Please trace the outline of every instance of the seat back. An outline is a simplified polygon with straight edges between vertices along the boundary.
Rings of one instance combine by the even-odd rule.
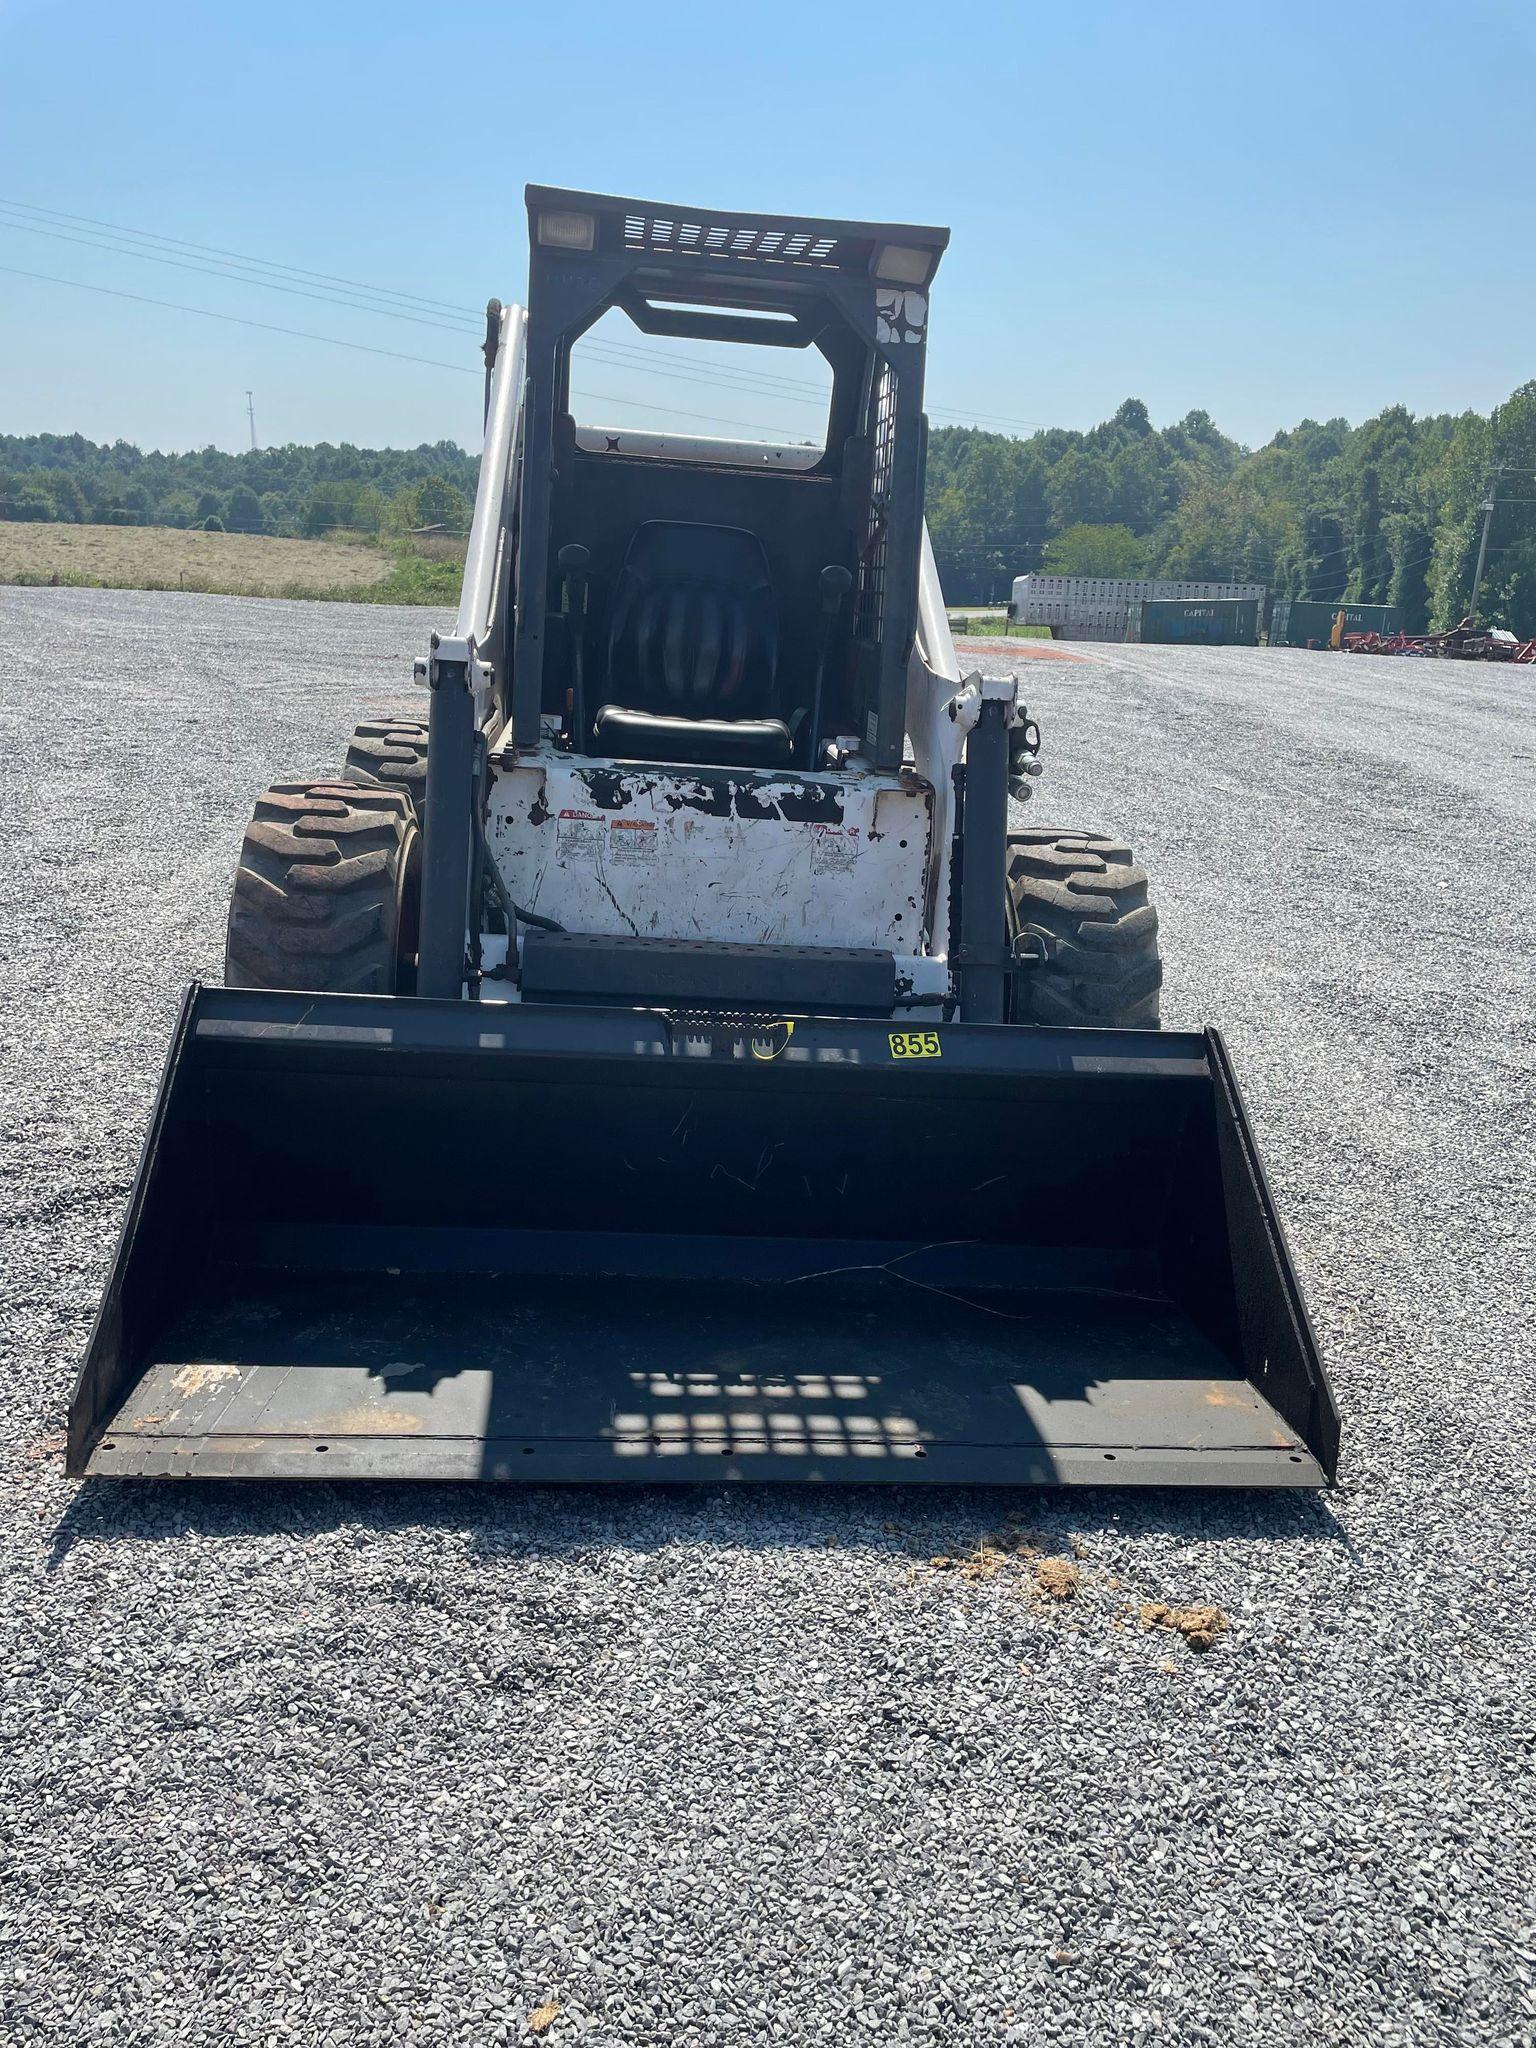
[[[634,530],[615,586],[609,622],[605,689],[601,701],[628,709],[669,716],[741,720],[771,717],[777,713],[778,616],[766,555],[759,537],[743,529],[670,521],[648,521]]]

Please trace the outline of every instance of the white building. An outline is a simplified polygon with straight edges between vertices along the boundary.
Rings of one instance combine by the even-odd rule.
[[[1252,583],[1082,577],[1050,574],[1025,574],[1014,579],[1008,615],[1014,623],[1049,626],[1057,639],[1124,641],[1132,635],[1144,599],[1185,599],[1196,600],[1257,599],[1261,625],[1267,587]]]

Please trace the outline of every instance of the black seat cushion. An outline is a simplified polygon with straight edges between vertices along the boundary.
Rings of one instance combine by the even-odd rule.
[[[598,711],[594,729],[597,752],[617,758],[729,766],[776,767],[792,765],[794,752],[790,728],[778,719],[697,719],[644,712],[609,704]]]
[[[778,649],[777,610],[766,556],[759,537],[742,529],[674,521],[641,523],[631,538],[614,591],[609,623],[604,701],[612,706],[672,718],[769,721],[781,708],[775,696]]]

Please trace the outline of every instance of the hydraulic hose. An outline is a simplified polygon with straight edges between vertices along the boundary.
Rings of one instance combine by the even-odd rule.
[[[484,776],[484,741],[481,737],[481,753],[476,772],[477,785],[472,810],[477,854],[482,873],[488,876],[507,925],[508,946],[505,967],[497,977],[517,982],[517,929],[519,924],[552,933],[561,933],[566,929],[556,921],[518,905],[508,891],[488,845],[478,787]]]

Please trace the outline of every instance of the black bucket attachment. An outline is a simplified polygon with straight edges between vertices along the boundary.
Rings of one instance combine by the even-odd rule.
[[[1333,1405],[1220,1039],[1206,1035],[677,1017],[655,1012],[193,989],[184,1007],[112,1275],[70,1414],[69,1467],[74,1474],[614,1481],[818,1480],[1320,1486],[1334,1476],[1338,1433]]]

